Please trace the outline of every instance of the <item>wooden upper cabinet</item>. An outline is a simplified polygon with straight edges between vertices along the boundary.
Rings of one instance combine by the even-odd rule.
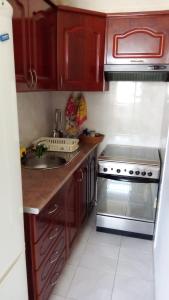
[[[107,64],[136,64],[134,63],[152,64],[169,63],[169,32],[168,28],[169,18],[169,14],[158,14],[146,13],[141,15],[132,13],[134,14],[116,15],[112,16],[108,18],[107,23]]]
[[[55,14],[54,16],[54,9],[51,9],[51,6],[41,0],[29,0],[29,13],[30,35],[31,57],[31,67],[32,73],[34,80],[34,88],[39,90],[40,89],[51,89],[56,88],[56,78],[55,74],[56,66],[55,60],[56,56],[56,37],[57,19]]]
[[[100,16],[90,15],[78,12],[66,11],[59,10],[58,13],[58,85],[60,90],[103,90],[104,83],[103,78],[104,53],[105,33],[105,18]]]
[[[28,29],[28,5],[27,1],[23,0],[9,0],[9,2],[13,8],[13,34],[14,48],[15,70],[17,86],[18,91],[19,90],[27,90],[30,88],[32,81],[31,83],[30,62],[29,44],[28,37],[29,34]]]
[[[56,44],[57,24],[55,12],[55,9],[42,0],[11,0],[9,1],[13,8],[13,29],[14,51],[15,66],[17,91],[21,91],[46,90],[57,89],[56,74],[56,61],[55,63],[57,49]]]

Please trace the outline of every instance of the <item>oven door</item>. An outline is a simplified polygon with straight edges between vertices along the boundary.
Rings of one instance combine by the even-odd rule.
[[[152,235],[154,231],[154,226],[156,210],[157,197],[158,187],[158,183],[150,182],[139,182],[120,180],[111,179],[99,177],[98,179],[97,194],[97,227],[104,227],[109,229],[113,229],[138,233]]]

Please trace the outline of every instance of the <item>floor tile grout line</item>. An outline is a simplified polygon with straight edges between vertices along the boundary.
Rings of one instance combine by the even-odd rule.
[[[78,268],[76,269],[80,268],[85,269],[89,271],[93,271],[98,272],[96,271],[100,272],[102,271],[94,268],[92,268],[82,265],[80,265],[76,267]],[[110,271],[104,270],[103,269],[102,273],[106,273],[110,275],[114,274]]]
[[[113,283],[111,294],[111,300],[113,299],[113,295],[114,291],[115,283],[117,272],[118,266],[120,255],[121,248],[122,244],[122,238],[123,238],[121,235],[121,239],[119,249],[117,261],[115,271]]]
[[[67,289],[65,298],[69,297],[68,296],[69,291],[71,286],[76,273],[78,269],[78,265],[77,268],[76,268],[71,280],[69,285]]]
[[[77,271],[80,266],[80,259],[77,265],[73,276],[71,280],[68,288],[66,294],[66,299],[68,296],[68,294],[71,287],[73,281],[77,272]],[[87,242],[84,244],[86,244],[84,248],[84,250],[85,250],[87,246]]]

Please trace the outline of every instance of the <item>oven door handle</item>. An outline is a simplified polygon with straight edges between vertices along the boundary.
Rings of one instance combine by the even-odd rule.
[[[159,181],[158,179],[146,178],[131,177],[129,176],[123,176],[117,175],[119,176],[113,175],[111,175],[100,173],[99,172],[98,177],[99,177],[112,180],[121,181],[129,182],[142,183],[158,183]]]

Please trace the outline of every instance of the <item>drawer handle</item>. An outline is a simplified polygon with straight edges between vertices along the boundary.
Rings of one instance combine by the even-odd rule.
[[[37,74],[34,68],[32,71],[32,72],[35,78],[34,87],[38,86],[37,85]]]
[[[58,237],[58,228],[55,229],[56,233],[53,235],[49,236],[49,239],[52,240]]]
[[[58,272],[55,274],[57,277],[57,278],[53,283],[52,281],[50,285],[52,286],[56,285],[58,278],[58,277],[60,274],[60,272]],[[60,271],[61,270],[64,262],[64,258],[62,256],[59,266],[61,267]]]
[[[56,204],[54,204],[54,209],[48,212],[48,215],[54,214],[58,209],[60,207]]]
[[[28,72],[30,75],[30,83],[28,80],[27,83],[28,87],[31,88],[33,87],[34,83],[33,74],[31,69],[30,68]]]
[[[57,280],[53,282],[49,285],[54,286],[57,284],[58,279],[57,277]],[[57,272],[56,275],[58,277],[60,274],[61,273]]]
[[[55,254],[56,256],[57,257],[52,260],[50,260],[50,264],[52,264],[56,261],[57,261],[59,253],[57,250]]]

